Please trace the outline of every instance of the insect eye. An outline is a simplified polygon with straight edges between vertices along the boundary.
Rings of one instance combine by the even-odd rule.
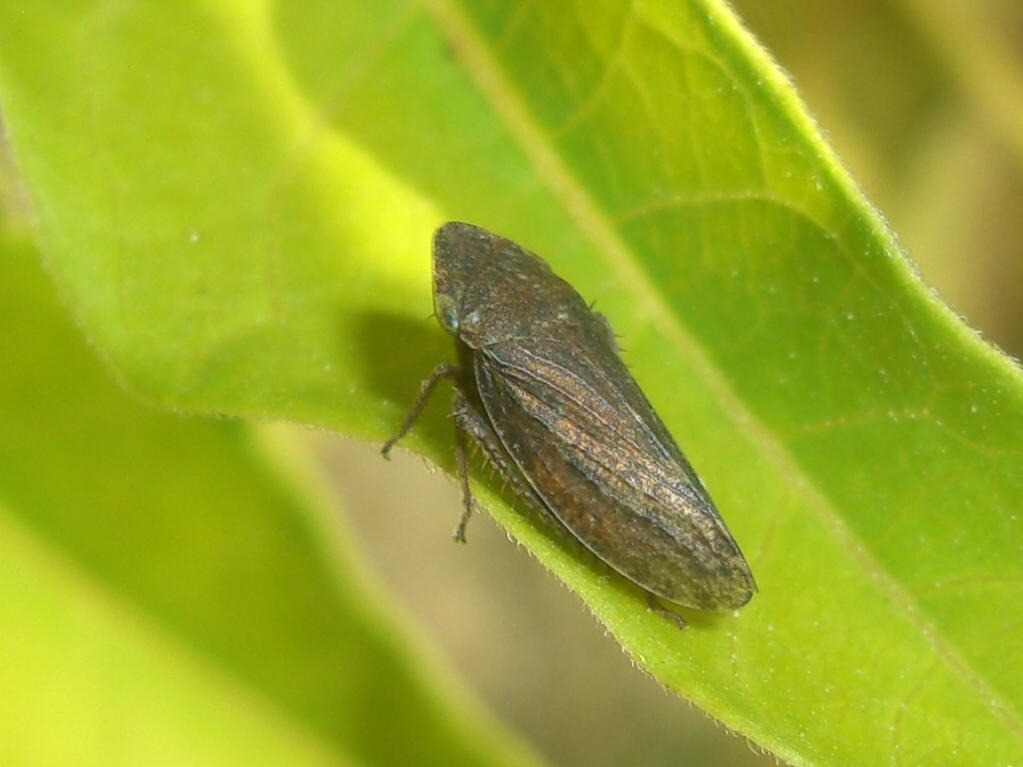
[[[435,312],[440,323],[447,331],[453,334],[457,334],[459,327],[459,323],[458,308],[452,296],[448,294],[438,293],[435,297]]]

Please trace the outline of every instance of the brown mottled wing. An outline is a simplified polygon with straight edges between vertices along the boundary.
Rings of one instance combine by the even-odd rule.
[[[679,604],[705,610],[733,609],[747,602],[755,589],[748,565],[689,465],[608,343],[598,363],[588,358],[582,347],[561,341],[531,338],[528,345],[509,340],[473,353],[474,378],[486,413],[505,450],[556,518],[606,563],[651,592]]]

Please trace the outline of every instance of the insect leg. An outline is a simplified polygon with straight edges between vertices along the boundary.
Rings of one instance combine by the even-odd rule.
[[[606,332],[612,348],[616,352],[620,352],[618,344],[618,337],[606,316],[599,312],[593,311],[594,316],[598,319],[603,326]]]
[[[463,442],[463,456],[464,454],[464,437],[462,433],[467,434],[481,447],[488,462],[510,485],[517,494],[559,526],[562,526],[553,516],[531,486],[523,479],[501,446],[499,440],[486,418],[461,391],[456,391],[454,405],[454,416],[459,437]],[[455,541],[465,541],[464,530],[474,507],[468,484],[468,470],[463,471],[460,464],[459,469],[465,503],[463,512],[455,532]]]
[[[473,500],[469,484],[468,464],[465,435],[457,420],[458,406],[458,399],[464,399],[460,393],[456,393],[456,401],[455,410],[456,416],[455,437],[456,461],[463,500],[463,510],[453,535],[455,542],[466,543],[465,530],[473,509]]]
[[[395,443],[405,436],[409,431],[421,413],[437,383],[443,378],[450,378],[457,383],[462,368],[450,363],[441,363],[434,368],[429,377],[422,382],[420,392],[405,419],[398,430],[382,447],[381,453],[385,458],[389,458],[389,452]]]
[[[684,629],[687,625],[685,620],[681,615],[665,606],[656,595],[647,591],[646,596],[648,606],[667,620],[674,624],[680,629]]]

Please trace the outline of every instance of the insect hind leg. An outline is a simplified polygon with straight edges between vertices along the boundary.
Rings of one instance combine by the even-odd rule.
[[[646,592],[646,598],[648,607],[659,614],[680,629],[684,629],[687,624],[683,616],[679,614],[665,605],[658,596],[650,592]]]

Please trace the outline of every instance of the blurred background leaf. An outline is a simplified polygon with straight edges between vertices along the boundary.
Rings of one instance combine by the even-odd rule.
[[[976,328],[1018,360],[1023,352],[1023,218],[1017,214],[1023,207],[1023,6],[1013,0],[982,0],[978,2],[883,0],[850,3],[832,0],[810,4],[786,0],[769,4],[739,0],[732,4],[788,71],[829,137],[871,199],[883,211],[928,282]]]
[[[886,233],[794,110],[789,93],[716,4],[590,3],[576,7],[474,3],[324,3],[242,9],[226,2],[133,8],[112,4],[74,10],[55,5],[0,11],[0,98],[28,186],[49,266],[92,340],[136,389],[173,407],[310,421],[378,440],[399,420],[420,378],[451,346],[429,322],[427,242],[431,228],[448,216],[474,220],[536,248],[614,320],[638,377],[705,477],[752,562],[763,592],[738,618],[695,620],[683,637],[672,634],[630,592],[565,540],[552,540],[495,502],[495,515],[584,597],[642,665],[724,721],[794,763],[992,763],[1020,753],[1021,655],[997,640],[1019,632],[1020,470],[1018,373],[961,329],[909,276]],[[991,204],[1020,194],[1011,110],[990,95],[991,82],[1017,83],[1008,26],[994,24],[996,5],[962,20],[907,3],[824,10],[745,8],[752,27],[776,50],[872,193],[904,221],[928,276],[995,339],[1013,349],[1019,303],[985,317],[992,284],[1013,297],[1018,221],[991,223]],[[670,763],[699,737],[677,735],[678,705],[623,691],[572,632],[546,619],[512,624],[518,605],[542,580],[484,561],[504,582],[473,590],[505,597],[480,621],[447,582],[424,579],[438,559],[382,553],[381,565],[423,613],[440,604],[437,633],[472,667],[489,669],[490,700],[565,763]],[[385,529],[389,547],[434,534],[439,521],[416,506],[359,523],[366,534]],[[439,406],[411,444],[450,467],[448,427]],[[520,678],[531,669],[553,693],[548,703],[500,692],[501,666]],[[336,476],[367,480],[359,452],[343,457]],[[978,69],[962,53],[1004,39]],[[375,480],[357,506],[374,511],[385,495]],[[570,621],[582,611],[550,598]]]

